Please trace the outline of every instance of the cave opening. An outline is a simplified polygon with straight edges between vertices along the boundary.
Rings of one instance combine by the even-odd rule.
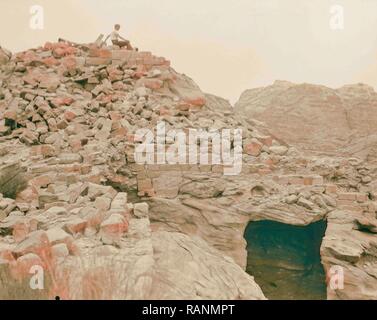
[[[247,272],[253,276],[267,298],[273,300],[326,300],[326,279],[324,269],[321,263],[320,250],[321,244],[326,230],[327,224],[324,220],[303,227],[299,226],[294,226],[272,221],[267,221],[250,222],[245,231],[245,238],[247,242],[248,259],[247,262]]]

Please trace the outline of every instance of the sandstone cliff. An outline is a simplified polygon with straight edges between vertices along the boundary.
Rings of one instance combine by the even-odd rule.
[[[331,89],[323,86],[307,84],[295,84],[284,81],[277,81],[272,85],[264,88],[252,89],[244,92],[235,106],[235,112],[244,114],[264,122],[274,135],[306,152],[319,153],[330,153],[338,155],[343,154],[351,155],[357,151],[349,147],[358,144],[362,138],[366,143],[374,132],[377,125],[377,94],[371,87],[361,84],[344,86],[338,89]]]

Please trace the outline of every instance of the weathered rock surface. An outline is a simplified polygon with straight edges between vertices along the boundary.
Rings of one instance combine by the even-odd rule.
[[[14,197],[17,193],[21,191],[25,188],[26,182],[25,174],[26,168],[22,166],[20,162],[16,161],[12,163],[7,163],[0,166],[0,192],[6,197]]]
[[[2,298],[46,298],[58,295],[64,299],[263,299],[264,295],[251,276],[247,275],[231,258],[196,236],[160,231],[150,232],[149,205],[134,194],[153,196],[155,186],[157,196],[176,199],[183,180],[182,173],[174,171],[160,176],[158,170],[153,178],[141,177],[144,171],[133,161],[135,129],[154,126],[158,120],[174,125],[184,120],[183,127],[201,125],[202,117],[194,115],[206,104],[206,97],[191,79],[175,72],[164,58],[158,58],[147,52],[132,52],[113,48],[77,47],[62,42],[10,56],[1,61],[0,130],[0,253],[1,267],[0,278]],[[40,265],[45,273],[46,290],[36,295],[27,285],[30,276],[29,269],[34,265]],[[210,194],[218,192],[215,184]],[[211,97],[211,101],[218,103],[219,98]],[[187,268],[184,278],[180,272]]]
[[[11,52],[5,49],[0,47],[0,65],[6,64],[10,60],[12,55]]]
[[[152,235],[153,247],[155,253],[156,269],[156,277],[153,282],[152,298],[165,299],[234,299],[238,300],[243,299],[265,299],[263,294],[259,287],[254,282],[253,278],[243,272],[239,266],[235,265],[233,260],[210,246],[203,240],[198,237],[190,237],[181,233],[157,232]]]
[[[320,86],[306,84],[298,85],[278,80],[274,85],[264,88],[249,90],[243,93],[235,107],[236,113],[247,115],[264,122],[258,126],[307,154],[327,154],[333,156],[332,160],[337,157],[356,157],[348,160],[353,163],[357,172],[351,172],[346,168],[340,166],[334,173],[326,177],[333,181],[337,180],[338,174],[343,177],[337,183],[337,189],[327,187],[326,196],[322,195],[322,201],[316,197],[314,202],[322,207],[338,207],[334,212],[330,210],[327,216],[329,223],[322,249],[322,259],[328,273],[331,268],[338,265],[344,267],[344,278],[349,277],[343,290],[332,290],[329,285],[328,298],[349,299],[375,298],[374,289],[376,285],[375,278],[363,270],[369,263],[363,264],[364,256],[373,265],[376,256],[372,253],[375,247],[374,241],[365,243],[365,236],[374,239],[376,213],[373,202],[368,204],[369,200],[375,200],[373,178],[368,173],[375,170],[376,139],[372,129],[377,123],[375,115],[377,93],[372,88],[362,84],[345,86],[335,90]],[[333,198],[327,196],[339,193],[339,187],[351,190],[365,190],[370,197],[350,193],[338,194],[335,204]],[[306,200],[298,199],[306,208],[310,207]],[[296,197],[290,197],[286,203],[297,202]],[[359,171],[366,175],[357,182]],[[316,162],[325,161],[318,157]],[[357,285],[356,277],[360,281]],[[370,208],[366,210],[361,207]]]
[[[376,275],[377,265],[377,258],[376,251],[377,245],[376,238],[376,234],[363,230],[359,230],[359,216],[355,220],[355,215],[349,212],[335,210],[328,215],[328,226],[321,250],[322,261],[326,269],[330,269],[333,266],[340,266],[343,268],[344,282],[344,288],[336,290],[328,289],[328,299],[377,299],[377,294],[375,289],[377,285],[377,279]]]
[[[273,135],[278,137],[286,142],[303,150],[316,153],[331,153],[339,155],[342,149],[347,154],[352,154],[349,145],[358,144],[358,139],[364,139],[367,144],[370,136],[374,134],[374,129],[377,125],[377,94],[371,87],[362,84],[354,85],[348,85],[338,89],[331,89],[323,86],[307,84],[301,84],[297,85],[286,81],[276,81],[273,85],[262,88],[248,90],[243,93],[235,106],[235,111],[259,120],[265,123]]]
[[[69,299],[265,299],[254,278],[245,272],[247,254],[244,233],[249,221],[270,220],[296,226],[304,226],[325,219],[329,222],[321,252],[322,262],[328,272],[335,264],[345,269],[345,288],[341,290],[328,289],[329,299],[372,298],[377,287],[375,281],[376,237],[375,230],[377,187],[377,163],[368,151],[359,149],[352,158],[342,153],[330,154],[351,138],[348,130],[353,128],[357,138],[368,140],[374,123],[368,112],[375,107],[375,93],[364,86],[350,86],[335,91],[322,87],[278,83],[270,88],[245,93],[238,106],[250,105],[257,110],[255,118],[268,121],[271,104],[278,109],[270,118],[283,124],[270,126],[241,113],[233,114],[230,105],[220,98],[204,94],[192,80],[172,69],[169,61],[146,52],[134,52],[112,47],[98,48],[92,45],[75,46],[61,41],[13,55],[0,68],[0,286],[0,298],[49,298],[57,295]],[[197,129],[214,130],[242,128],[242,172],[237,176],[224,176],[224,164],[135,164],[135,132],[139,129],[154,129],[159,121],[165,121],[167,129]],[[46,289],[38,296],[27,288],[31,264],[38,264],[46,271]],[[322,111],[315,119],[306,114],[312,107]],[[359,114],[351,106],[359,106],[362,129],[355,121]],[[306,150],[318,150],[329,154],[312,156]],[[331,125],[330,129],[315,126],[323,122]],[[322,143],[326,134],[330,143],[324,147]],[[287,109],[292,104],[293,116]]]

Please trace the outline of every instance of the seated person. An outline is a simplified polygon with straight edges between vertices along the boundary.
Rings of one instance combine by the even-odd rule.
[[[110,36],[112,43],[112,44],[121,47],[119,48],[127,47],[128,50],[134,50],[129,41],[124,38],[119,34],[120,26],[121,25],[117,24],[114,27],[114,31],[106,38],[105,42],[105,44]]]

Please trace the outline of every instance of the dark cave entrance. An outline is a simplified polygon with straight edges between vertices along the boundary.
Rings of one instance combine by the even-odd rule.
[[[261,288],[268,299],[275,300],[319,300],[326,299],[326,290],[325,273],[321,263],[320,252],[320,248],[327,226],[326,221],[320,221],[305,227],[299,227],[271,221],[261,221],[257,222],[250,222],[245,232],[245,238],[247,242],[248,257],[247,266],[247,272],[254,276],[255,280]]]

